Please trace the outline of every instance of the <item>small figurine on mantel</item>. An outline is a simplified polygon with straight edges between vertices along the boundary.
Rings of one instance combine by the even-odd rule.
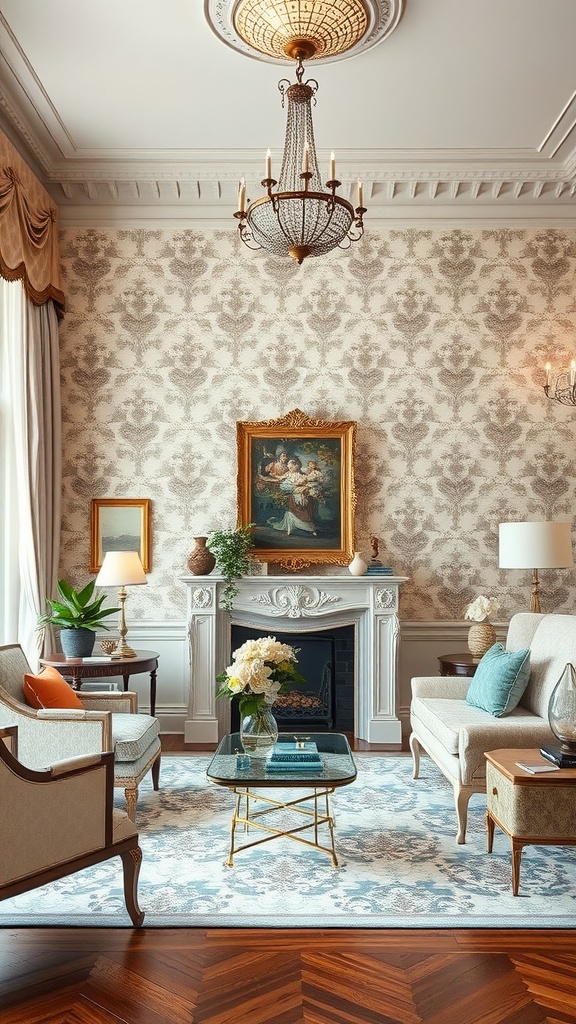
[[[393,575],[391,567],[385,566],[379,558],[379,538],[373,535],[369,537],[372,554],[370,563],[368,565],[367,574],[389,575]]]

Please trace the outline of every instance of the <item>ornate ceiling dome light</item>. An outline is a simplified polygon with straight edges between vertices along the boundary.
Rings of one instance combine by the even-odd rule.
[[[266,193],[246,206],[246,186],[243,178],[239,186],[237,218],[240,237],[249,248],[265,250],[277,256],[291,255],[300,265],[307,256],[323,255],[336,247],[346,248],[363,236],[363,184],[358,180],[357,207],[335,193],[342,183],[337,179],[335,158],[332,152],[326,183],[323,187],[316,154],[311,107],[319,84],[313,79],[303,81],[304,72],[303,61],[341,59],[375,45],[395,28],[402,14],[404,0],[235,0],[205,0],[205,12],[211,27],[230,46],[256,59],[282,63],[296,61],[296,83],[284,79],[279,84],[283,106],[286,99],[288,104],[284,151],[278,180],[272,176],[271,155],[267,152],[265,175],[261,182]]]

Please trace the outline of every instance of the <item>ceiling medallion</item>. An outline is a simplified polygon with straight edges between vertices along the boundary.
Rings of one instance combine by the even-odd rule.
[[[296,59],[295,44],[302,59],[327,62],[352,56],[370,49],[393,31],[402,16],[405,0],[205,0],[205,16],[211,28],[228,46],[254,59],[267,62],[284,64]]]

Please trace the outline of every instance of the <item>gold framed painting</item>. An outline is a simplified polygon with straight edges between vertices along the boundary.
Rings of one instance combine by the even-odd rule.
[[[237,484],[239,526],[253,524],[254,557],[265,563],[274,562],[287,569],[296,571],[317,564],[347,565],[353,556],[356,498],[354,482],[354,464],[356,425],[355,421],[327,421],[311,418],[296,408],[280,419],[258,422],[237,422],[238,471]]]
[[[101,567],[106,551],[138,551],[144,570],[148,574],[151,570],[151,534],[150,499],[132,499],[100,498],[91,500],[90,537],[90,572],[98,572]]]

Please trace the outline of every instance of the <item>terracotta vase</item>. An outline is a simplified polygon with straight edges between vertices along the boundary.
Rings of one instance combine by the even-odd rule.
[[[187,566],[190,572],[194,575],[209,575],[215,567],[216,561],[215,557],[212,553],[206,546],[207,537],[196,537],[194,540],[195,545],[188,557],[187,562]]]
[[[494,626],[490,623],[486,621],[474,623],[470,628],[468,634],[468,645],[470,652],[474,658],[481,659],[484,655],[496,641],[496,634]]]

